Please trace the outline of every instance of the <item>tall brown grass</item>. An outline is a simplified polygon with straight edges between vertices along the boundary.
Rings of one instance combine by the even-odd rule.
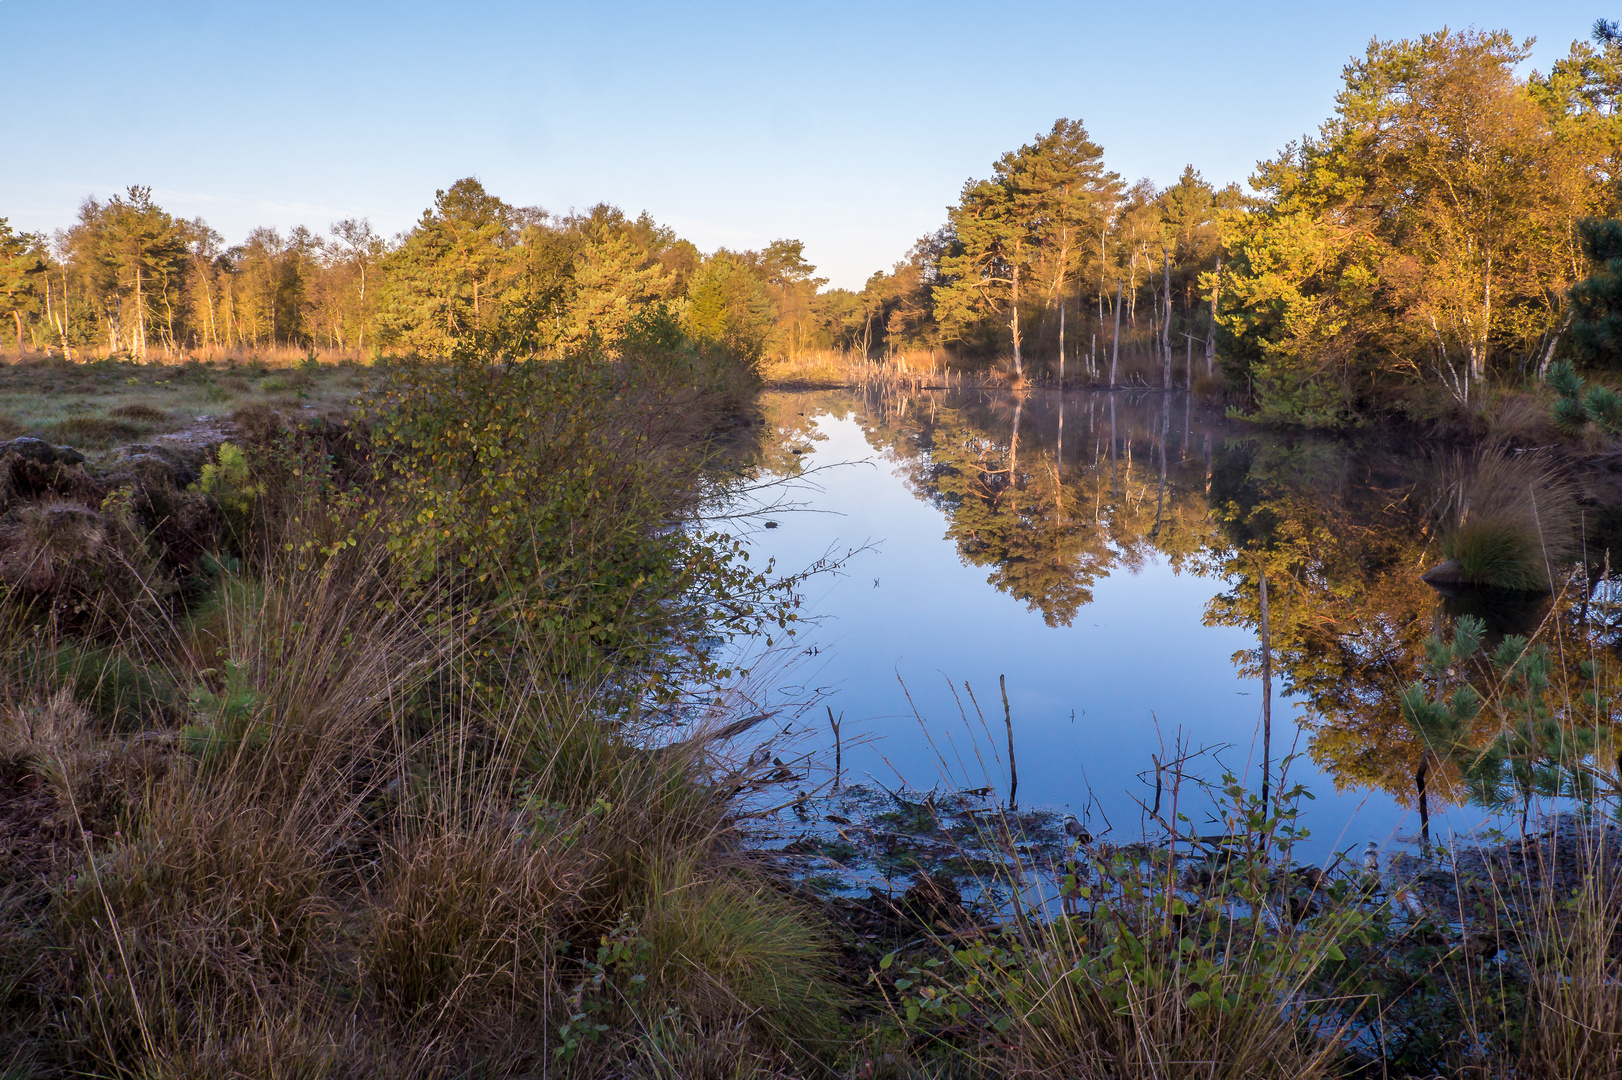
[[[1446,483],[1442,553],[1459,564],[1465,581],[1507,589],[1536,590],[1549,588],[1555,574],[1576,552],[1580,539],[1580,514],[1570,480],[1545,452],[1512,450],[1498,443],[1482,447],[1470,459],[1456,459]]]
[[[661,725],[624,711],[623,672],[557,656],[571,645],[487,605],[473,611],[432,581],[402,586],[387,522],[366,499],[312,499],[320,484],[293,474],[261,486],[254,534],[263,544],[241,576],[220,568],[211,602],[126,627],[97,654],[20,614],[0,712],[0,772],[37,774],[48,797],[36,824],[48,833],[57,875],[27,879],[0,932],[9,954],[0,1024],[40,1072],[159,1077],[258,1076],[622,1075],[628,1060],[651,1076],[691,1063],[739,1077],[813,1068],[838,1031],[824,932],[733,847],[732,802],[750,778],[719,762],[705,738],[670,743]],[[124,662],[180,690],[181,706],[126,704],[118,727],[82,696],[84,663],[116,678]]]
[[[167,350],[152,348],[144,361],[127,351],[109,349],[106,345],[76,346],[66,353],[58,346],[25,349],[20,361],[10,350],[0,357],[0,363],[31,363],[59,360],[80,364],[109,360],[126,360],[153,366],[166,366],[198,361],[228,364],[261,365],[273,368],[291,368],[312,361],[328,364],[348,363],[361,364],[370,363],[377,354],[373,351],[316,344],[296,345],[268,344],[209,345]]]

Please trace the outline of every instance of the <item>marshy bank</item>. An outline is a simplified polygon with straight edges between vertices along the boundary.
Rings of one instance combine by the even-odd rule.
[[[749,568],[735,545],[686,524],[711,484],[714,433],[734,430],[729,384],[681,354],[492,366],[484,362],[402,365],[347,427],[265,424],[253,439],[241,414],[231,442],[192,454],[158,445],[92,457],[27,437],[7,443],[3,814],[6,846],[3,1005],[8,1075],[375,1075],[675,1073],[778,1074],[810,1070],[835,1046],[841,1002],[819,924],[736,849],[726,792],[749,768],[728,769],[700,734],[735,717],[731,674],[709,659],[708,636],[790,630],[795,613],[788,584]]]
[[[804,619],[816,586],[764,566],[759,538],[707,529],[747,460],[796,463],[825,435],[803,400],[751,399],[746,380],[661,353],[546,363],[390,364],[348,424],[249,409],[219,446],[169,450],[155,431],[140,450],[69,452],[51,441],[8,443],[6,632],[0,821],[6,851],[0,1003],[12,1075],[919,1077],[1033,1075],[1233,1075],[1351,1075],[1374,1060],[1412,1076],[1454,1065],[1528,1074],[1553,1037],[1528,1038],[1525,1018],[1557,1016],[1609,1033],[1602,998],[1548,996],[1588,972],[1559,966],[1567,909],[1518,920],[1491,956],[1427,893],[1416,915],[1405,888],[1435,867],[1369,878],[1358,859],[1318,858],[1291,796],[1263,811],[1249,782],[1224,783],[1213,759],[1168,771],[1157,823],[1088,813],[1077,837],[1047,793],[1032,711],[1010,673],[1025,809],[1010,814],[1000,773],[948,794],[865,782],[857,709],[847,709],[842,803],[829,802],[819,754],[768,737],[788,715],[730,660],[728,637],[811,645]],[[1141,568],[1162,545],[1193,562],[1227,534],[1200,493],[1334,516],[1348,488],[1316,444],[1290,455],[1182,437],[1167,402],[1096,399],[1088,427],[1071,404],[1062,444],[1030,426],[1047,406],[1035,401],[895,401],[864,416],[864,431],[897,447],[919,493],[952,512],[951,553],[1044,628],[1088,610],[1114,569]],[[1273,568],[1279,670],[1295,671],[1293,578]],[[1309,565],[1337,586],[1396,516],[1359,524],[1363,546]],[[1058,563],[1025,545],[1057,519]],[[807,516],[774,512],[772,537],[798,535]],[[783,851],[811,823],[823,840]],[[1165,825],[1205,838],[1167,844]],[[1103,441],[1111,403],[1123,437]],[[1389,561],[1414,576],[1414,550]]]

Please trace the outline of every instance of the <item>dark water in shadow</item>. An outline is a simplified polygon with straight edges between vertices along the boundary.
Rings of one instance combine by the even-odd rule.
[[[1077,813],[1094,833],[1129,841],[1156,830],[1144,807],[1155,799],[1156,766],[1183,759],[1183,775],[1260,787],[1259,578],[1269,576],[1274,661],[1272,771],[1293,752],[1287,779],[1311,789],[1302,820],[1313,831],[1302,856],[1412,839],[1415,742],[1397,710],[1396,691],[1415,680],[1424,637],[1481,598],[1441,596],[1418,579],[1437,560],[1433,511],[1441,450],[1283,434],[1232,422],[1179,394],[1040,392],[1020,396],[936,391],[901,398],[825,392],[768,394],[761,475],[809,474],[793,495],[801,510],[771,513],[749,531],[755,549],[789,571],[865,543],[838,574],[809,581],[797,659],[774,692],[782,702],[818,701],[794,724],[814,765],[805,787],[830,778],[834,744],[824,708],[842,717],[843,779],[921,791],[989,787],[1006,801],[1011,775],[999,677],[1005,677],[1021,804]],[[1487,815],[1439,793],[1433,831],[1478,830]],[[1197,833],[1213,825],[1213,804],[1185,779],[1178,809]],[[1547,600],[1497,606],[1500,633],[1541,619]],[[1161,769],[1162,817],[1169,816],[1171,771]]]

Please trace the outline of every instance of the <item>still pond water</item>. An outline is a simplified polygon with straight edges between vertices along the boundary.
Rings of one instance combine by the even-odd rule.
[[[1076,813],[1092,832],[1124,843],[1158,831],[1143,809],[1154,800],[1155,766],[1184,759],[1183,773],[1218,783],[1227,772],[1258,788],[1262,771],[1258,548],[1268,548],[1274,659],[1272,764],[1293,753],[1287,780],[1311,789],[1301,818],[1313,835],[1298,854],[1314,861],[1373,840],[1385,846],[1411,842],[1418,826],[1410,802],[1413,748],[1395,706],[1396,689],[1414,680],[1423,637],[1451,612],[1418,575],[1438,561],[1426,507],[1446,455],[1441,450],[1279,434],[1230,421],[1178,394],[1037,391],[1029,394],[928,390],[907,395],[837,391],[768,394],[764,406],[768,434],[758,475],[790,481],[766,496],[790,501],[741,525],[756,552],[790,573],[834,555],[841,569],[809,578],[793,663],[775,670],[771,695],[803,751],[804,789],[826,788],[833,775],[834,741],[826,710],[841,718],[842,781],[880,784],[900,794],[991,787],[999,802],[1009,797],[1009,752],[999,680],[1005,678],[1021,806]],[[1432,811],[1440,837],[1482,827],[1481,810],[1455,806]],[[1196,832],[1207,831],[1214,806],[1186,784],[1180,807]]]

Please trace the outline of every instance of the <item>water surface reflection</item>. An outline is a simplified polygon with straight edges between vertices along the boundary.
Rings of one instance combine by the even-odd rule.
[[[1410,446],[1284,435],[1235,424],[1177,394],[931,392],[905,397],[826,392],[767,395],[763,473],[814,473],[801,513],[774,516],[780,527],[755,533],[751,541],[786,570],[870,541],[838,577],[813,580],[806,608],[822,621],[801,636],[804,656],[789,697],[820,689],[843,725],[845,775],[914,788],[994,786],[1006,794],[1009,780],[999,676],[1006,676],[1021,801],[1074,810],[1096,831],[1133,839],[1143,830],[1156,767],[1187,751],[1205,751],[1189,768],[1214,782],[1226,771],[1259,785],[1259,582],[1269,578],[1275,673],[1273,756],[1297,751],[1290,776],[1315,794],[1308,816],[1314,853],[1412,833],[1409,809],[1419,748],[1397,709],[1397,690],[1415,679],[1425,636],[1473,598],[1442,598],[1418,577],[1437,557],[1430,512],[1440,483],[1437,454]],[[1435,830],[1477,827],[1481,811],[1456,807],[1436,813]],[[1208,803],[1187,801],[1197,831]],[[1537,619],[1536,603],[1507,619]]]

